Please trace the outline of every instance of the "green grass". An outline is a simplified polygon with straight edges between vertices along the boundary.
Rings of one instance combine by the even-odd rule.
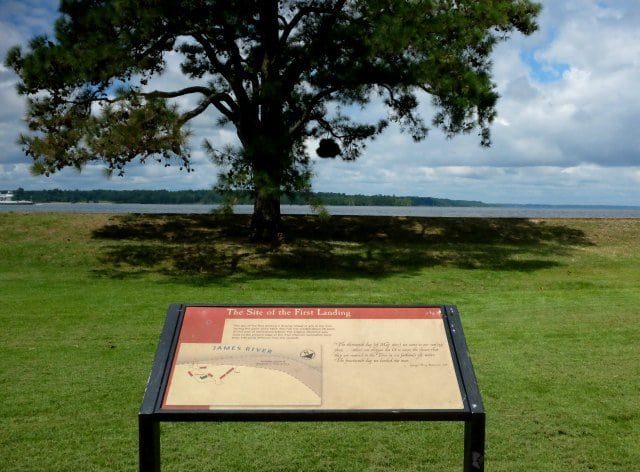
[[[134,470],[137,466],[137,413],[168,303],[175,302],[377,304],[448,303],[458,304],[487,411],[487,471],[639,470],[640,458],[640,318],[640,220],[522,220],[335,217],[327,219],[288,217],[290,239],[280,249],[249,245],[242,237],[244,217],[39,214],[0,214],[0,470]],[[322,471],[336,470],[375,471],[461,470],[462,425],[453,423],[375,423],[257,424],[164,424],[162,430],[163,470]]]

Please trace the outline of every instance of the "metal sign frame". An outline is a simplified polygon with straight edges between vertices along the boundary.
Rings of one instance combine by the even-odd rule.
[[[454,410],[349,410],[305,409],[287,410],[249,409],[235,410],[231,409],[207,411],[201,410],[170,410],[161,408],[186,308],[191,307],[243,307],[358,308],[434,308],[432,305],[250,305],[199,304],[171,304],[168,310],[139,413],[139,464],[141,472],[160,471],[160,422],[177,422],[298,421],[461,421],[465,422],[463,472],[476,472],[484,470],[485,429],[485,411],[466,343],[459,313],[455,305],[438,305],[443,316],[443,320],[463,403],[463,408]]]

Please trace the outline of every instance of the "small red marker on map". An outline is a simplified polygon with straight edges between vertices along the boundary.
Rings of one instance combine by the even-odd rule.
[[[219,380],[221,380],[235,369],[235,367],[232,367],[221,376],[220,375]]]

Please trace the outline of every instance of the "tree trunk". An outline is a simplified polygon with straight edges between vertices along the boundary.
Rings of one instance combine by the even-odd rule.
[[[275,154],[268,153],[262,155],[254,164],[253,176],[254,190],[254,209],[251,221],[251,240],[259,242],[279,243],[282,239],[283,233],[280,206],[281,185],[280,164],[279,159],[282,157]]]
[[[251,238],[253,241],[262,242],[276,243],[280,242],[283,237],[280,204],[279,191],[277,194],[269,191],[262,191],[258,189],[255,194],[254,209],[251,221]]]
[[[279,243],[283,238],[280,208],[280,201],[282,178],[282,171],[287,156],[291,150],[288,134],[283,118],[283,108],[285,101],[281,80],[278,69],[275,65],[280,49],[279,38],[279,2],[275,0],[261,0],[260,7],[260,21],[258,33],[261,37],[263,49],[259,73],[261,80],[260,94],[257,100],[259,104],[258,133],[248,147],[253,167],[253,183],[255,195],[254,210],[251,222],[251,238],[256,241]]]

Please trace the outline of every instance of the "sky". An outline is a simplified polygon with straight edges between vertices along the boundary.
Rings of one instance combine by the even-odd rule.
[[[313,187],[315,191],[370,194],[411,195],[501,203],[577,205],[640,205],[640,0],[544,0],[537,33],[530,36],[515,35],[497,47],[493,55],[494,77],[499,95],[498,116],[492,127],[492,147],[483,149],[476,134],[448,139],[435,129],[420,144],[391,126],[369,146],[361,158],[354,162],[313,158]],[[124,177],[105,178],[102,164],[89,165],[81,172],[69,169],[47,177],[29,174],[30,162],[15,141],[24,130],[24,99],[14,91],[17,79],[13,71],[0,64],[0,190],[24,189],[209,189],[215,184],[218,171],[201,148],[205,137],[216,144],[234,144],[236,140],[233,128],[216,128],[216,114],[212,109],[193,120],[191,144],[194,172],[187,174],[176,167],[166,168],[159,164],[129,165]],[[34,35],[51,32],[58,2],[49,0],[0,0],[0,56],[4,59],[8,47],[25,43]],[[149,87],[175,90],[186,84],[178,68],[179,56],[168,56],[166,74],[151,82]],[[361,117],[380,118],[381,105],[375,104],[356,113]],[[422,96],[420,111],[428,122],[433,114],[428,96]],[[188,106],[188,99],[178,104]]]

